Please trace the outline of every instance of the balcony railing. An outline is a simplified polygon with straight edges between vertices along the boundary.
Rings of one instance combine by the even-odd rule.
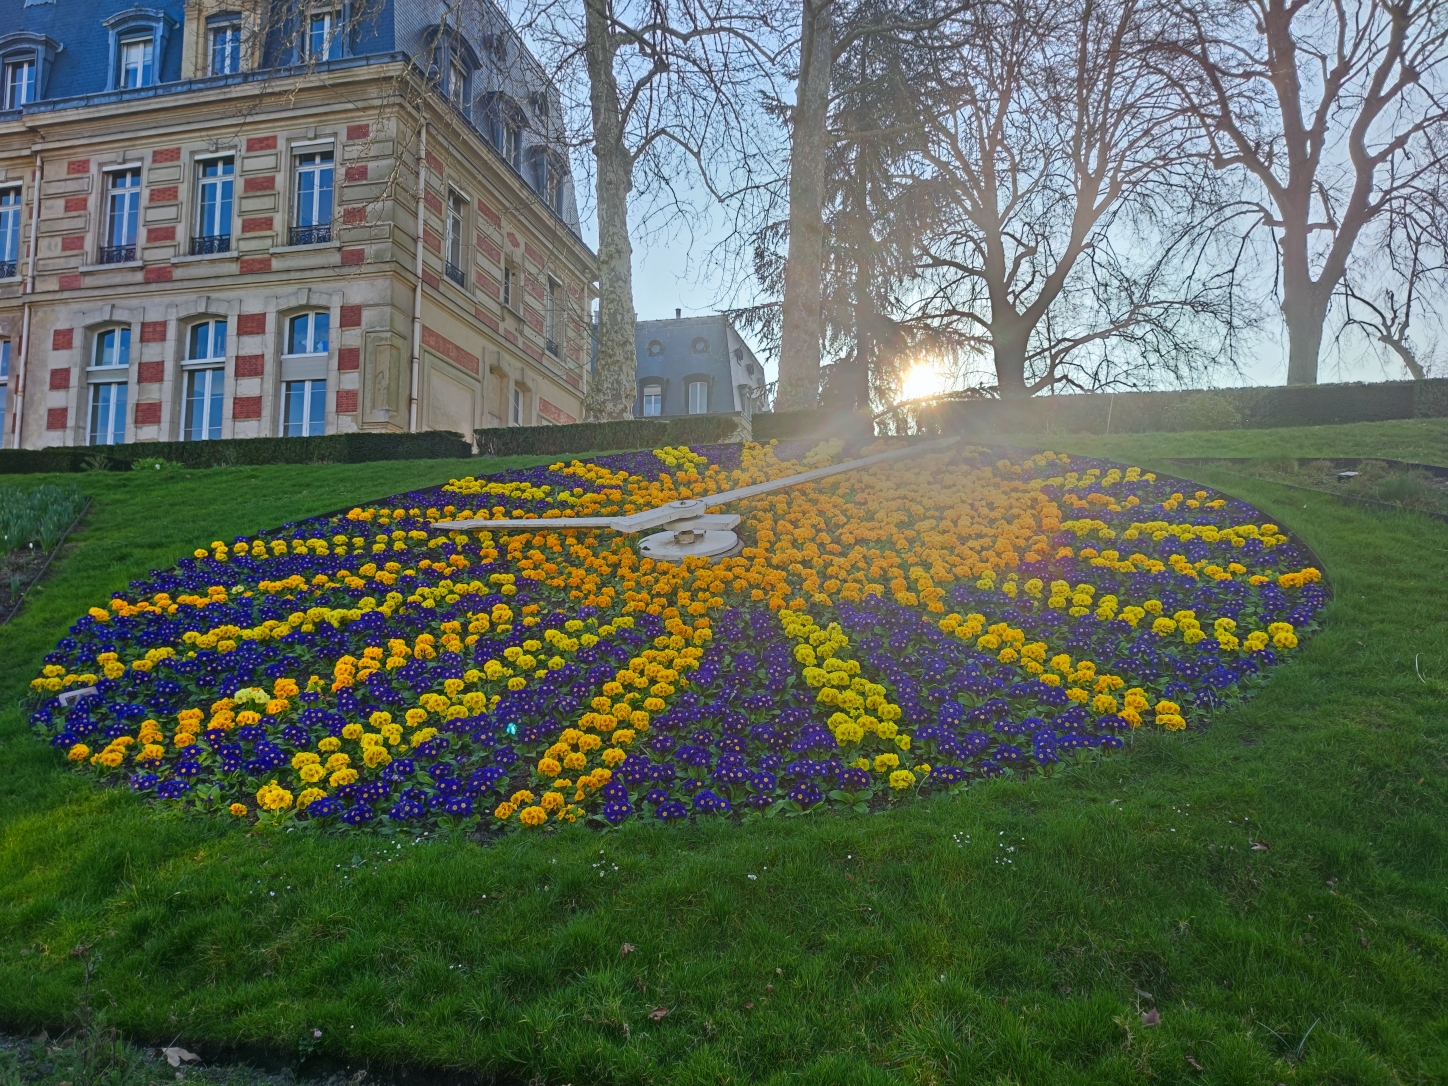
[[[114,245],[101,248],[98,255],[98,264],[111,264],[133,262],[136,258],[136,245],[132,243],[127,245]]]
[[[228,253],[231,249],[231,235],[227,234],[219,235],[193,236],[190,241],[190,255],[195,256]]]
[[[330,223],[308,226],[292,226],[289,231],[289,245],[296,246],[316,245],[329,243],[332,239],[332,228]]]
[[[13,278],[18,276],[18,262],[14,261],[0,261],[0,279],[4,279]]]
[[[466,282],[466,277],[463,270],[449,261],[445,263],[445,273],[449,279],[461,288],[465,288]]]

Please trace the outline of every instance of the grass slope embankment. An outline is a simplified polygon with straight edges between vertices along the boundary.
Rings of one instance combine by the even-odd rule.
[[[1187,734],[1140,734],[1127,752],[1051,776],[1008,779],[871,817],[809,816],[748,826],[631,824],[606,836],[581,827],[482,849],[466,840],[304,833],[250,835],[223,822],[163,819],[125,790],[100,791],[31,735],[17,701],[65,624],[129,579],[209,541],[447,477],[455,463],[195,471],[174,480],[84,475],[95,504],[75,550],[0,643],[0,1023],[30,1029],[73,1021],[81,994],[85,945],[111,1022],[131,1037],[206,1047],[253,1043],[373,1062],[467,1069],[521,1081],[662,1083],[1424,1083],[1448,1080],[1448,528],[1422,517],[1370,513],[1261,481],[1199,473],[1298,533],[1324,560],[1335,594],[1324,625],[1252,701]],[[1117,455],[1259,455],[1250,432],[1224,435],[1132,435],[1122,439],[1050,439],[1054,448]],[[1354,435],[1302,454],[1427,457],[1410,445],[1385,450]]]

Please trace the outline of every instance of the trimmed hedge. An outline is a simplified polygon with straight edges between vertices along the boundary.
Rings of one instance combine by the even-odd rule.
[[[1258,387],[1216,390],[1041,396],[1019,401],[981,400],[944,401],[914,409],[904,421],[906,433],[1118,433],[1294,427],[1448,416],[1448,378],[1417,381]]]
[[[193,468],[263,464],[354,463],[392,460],[465,458],[472,455],[472,447],[461,434],[448,431],[431,431],[416,433],[364,432],[295,438],[261,438],[182,442],[148,442],[100,447],[57,447],[34,450],[0,450],[0,474],[83,471],[102,461],[107,470],[129,470],[135,461],[159,458]]]
[[[748,421],[738,414],[707,414],[617,421],[479,429],[475,431],[479,452],[487,456],[556,455],[731,442],[748,436]]]
[[[786,411],[753,415],[753,440],[760,442],[774,440],[870,438],[874,436],[874,428],[868,412],[804,410]]]

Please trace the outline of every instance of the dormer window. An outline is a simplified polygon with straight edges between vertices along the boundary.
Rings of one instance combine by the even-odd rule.
[[[235,74],[241,70],[241,26],[239,21],[223,21],[210,26],[208,35],[209,57],[209,73],[213,76],[218,76]]]
[[[110,86],[114,89],[139,89],[156,85],[160,80],[168,32],[173,23],[163,11],[136,6],[118,13],[103,22],[111,35]]]
[[[302,58],[304,62],[321,62],[340,59],[342,55],[343,38],[340,13],[333,11],[318,11],[310,15],[304,39],[304,54]]]
[[[34,56],[7,61],[4,66],[4,109],[18,109],[36,100],[37,68]]]
[[[126,90],[153,85],[154,80],[154,40],[149,36],[121,41],[121,87]]]
[[[44,96],[47,72],[62,47],[59,43],[45,35],[29,31],[14,31],[0,36],[0,91],[0,109],[15,110],[38,101]]]
[[[490,141],[508,164],[521,173],[522,132],[524,121],[523,112],[516,102],[506,95],[499,92],[489,96],[485,106],[485,130]]]
[[[562,164],[558,156],[547,148],[537,147],[532,150],[532,183],[535,190],[551,210],[558,214],[562,214]]]

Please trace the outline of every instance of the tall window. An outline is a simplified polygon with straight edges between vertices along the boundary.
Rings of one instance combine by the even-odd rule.
[[[503,274],[501,296],[502,305],[507,308],[515,308],[517,288],[515,269],[509,264],[505,262],[502,270]]]
[[[555,355],[559,354],[558,315],[558,281],[548,278],[545,299],[545,344],[547,351]]]
[[[296,203],[294,224],[291,230],[290,245],[322,244],[331,241],[334,181],[333,150],[303,153],[296,158],[295,179]]]
[[[188,336],[188,363],[215,362],[216,366],[188,367],[186,373],[183,430],[183,440],[214,440],[220,438],[222,413],[227,325],[223,319],[193,325]]]
[[[127,327],[104,329],[96,335],[90,372],[88,443],[92,445],[110,445],[123,443],[125,438],[131,329]]]
[[[450,190],[448,200],[445,246],[445,274],[460,287],[465,287],[466,277],[463,268],[465,245],[466,200],[459,194]]]
[[[642,397],[642,412],[645,417],[659,416],[662,412],[662,387],[657,385],[649,385],[644,387]]]
[[[36,77],[37,69],[36,60],[32,57],[7,62],[4,67],[4,109],[17,109],[36,100]]]
[[[211,27],[209,35],[209,72],[212,76],[235,74],[241,70],[241,28],[239,23],[227,23]]]
[[[688,384],[688,409],[690,414],[702,414],[708,412],[708,384],[704,381],[693,381]]]
[[[145,87],[153,85],[154,37],[148,36],[121,40],[120,45],[120,87],[124,89]]]
[[[100,253],[100,263],[116,263],[134,261],[136,257],[137,228],[140,198],[141,172],[139,168],[114,171],[109,174],[107,205],[106,242]]]
[[[283,434],[288,437],[319,436],[325,433],[325,414],[326,380],[301,380],[288,382],[284,385],[284,403]]]
[[[21,189],[17,187],[0,189],[0,279],[15,277],[18,273],[18,261],[21,226]]]
[[[8,429],[5,425],[8,402],[8,381],[12,347],[10,339],[0,340],[0,448],[5,447],[5,436]]]
[[[455,58],[450,60],[448,66],[446,84],[446,96],[457,108],[463,108],[466,104],[466,92],[467,72]]]
[[[198,165],[198,216],[196,232],[191,241],[190,251],[192,255],[229,252],[231,245],[234,162],[232,158],[205,160]]]
[[[512,425],[522,426],[523,422],[523,394],[520,388],[515,387],[512,391],[511,400],[511,407]]]
[[[130,357],[131,330],[128,326],[104,330],[96,335],[92,363],[93,368],[118,369],[129,367]]]
[[[305,53],[304,60],[318,62],[339,59],[342,55],[342,44],[341,21],[339,14],[332,11],[314,12],[309,18],[305,43]]]

